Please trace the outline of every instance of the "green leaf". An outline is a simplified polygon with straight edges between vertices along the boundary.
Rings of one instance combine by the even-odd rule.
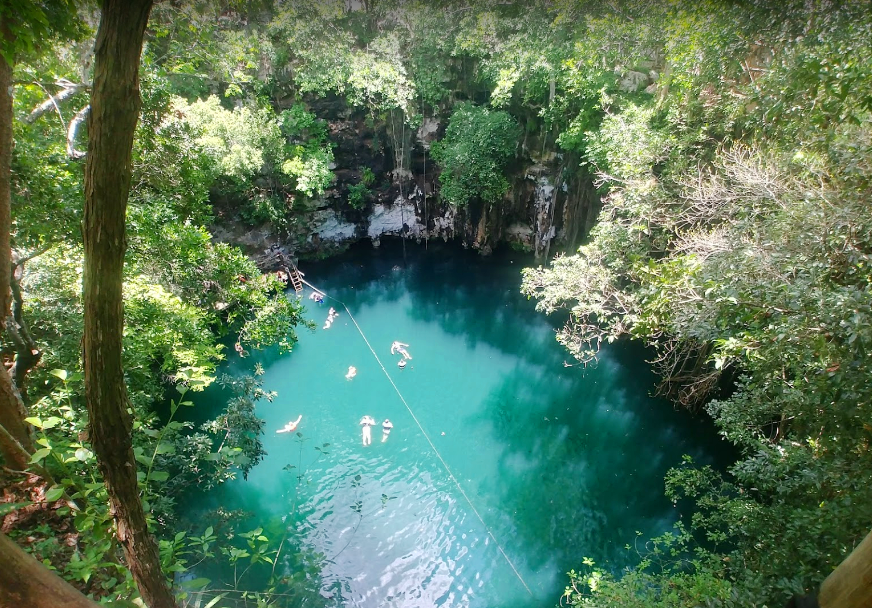
[[[167,480],[169,476],[169,473],[165,471],[155,471],[151,473],[150,478],[155,481],[162,482]]]
[[[46,502],[53,502],[59,499],[64,493],[64,488],[61,486],[54,486],[46,492],[45,497]]]
[[[41,418],[37,417],[28,417],[23,420],[28,423],[37,428],[42,428],[43,423],[42,422]]]
[[[80,461],[84,462],[90,459],[94,455],[91,451],[85,448],[80,448],[75,451],[75,457]]]
[[[158,444],[156,450],[156,454],[175,454],[175,448],[173,444],[168,442],[162,442]]]
[[[36,451],[33,455],[30,461],[30,464],[38,463],[45,458],[53,451],[49,448],[44,448]]]
[[[48,372],[52,375],[62,380],[62,381],[66,381],[68,377],[68,371],[61,369],[55,369]]]
[[[53,428],[62,422],[63,420],[58,417],[52,416],[43,421],[42,429],[49,429]]]
[[[209,583],[210,585],[211,579],[201,577],[190,580],[181,582],[181,586],[185,589],[190,590],[205,588]]]
[[[4,503],[0,503],[0,517],[4,517],[8,514],[20,508],[34,504],[30,501],[26,501],[24,502]]]
[[[226,592],[220,594],[208,602],[203,608],[212,608],[222,599],[228,594]]]

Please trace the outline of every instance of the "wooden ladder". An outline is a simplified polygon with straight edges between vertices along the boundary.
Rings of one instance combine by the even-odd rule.
[[[293,267],[289,272],[289,280],[296,293],[298,294],[303,291],[303,284],[301,274],[297,268]]]

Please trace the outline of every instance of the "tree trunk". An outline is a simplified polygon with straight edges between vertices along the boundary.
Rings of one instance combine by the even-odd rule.
[[[25,450],[31,454],[34,450],[33,440],[30,434],[28,426],[24,419],[26,415],[19,395],[13,384],[12,379],[5,365],[0,362],[0,426],[4,427],[11,437]],[[6,464],[20,471],[27,470],[30,456],[24,454],[13,444],[8,443],[0,436],[0,451]]]
[[[175,602],[162,572],[157,545],[150,536],[139,493],[131,434],[131,417],[122,364],[123,305],[122,300],[123,263],[126,246],[125,217],[131,179],[131,151],[140,105],[138,72],[144,32],[153,0],[104,0],[96,42],[85,182],[83,233],[85,258],[83,281],[84,311],[84,347],[83,352],[87,406],[90,415],[91,439],[107,489],[119,539],[123,547],[128,565],[145,603],[152,608],[173,608]]]
[[[869,533],[865,538],[839,566],[826,578],[821,587],[818,597],[818,602],[821,608],[869,608],[872,604],[872,533]]]
[[[10,283],[12,299],[12,312],[7,324],[7,333],[15,348],[15,357],[10,372],[14,385],[17,389],[25,408],[28,401],[26,390],[26,380],[29,373],[41,360],[42,354],[36,342],[31,335],[23,314],[23,297],[20,283],[20,279],[23,274],[24,260],[16,260],[10,275]]]
[[[11,246],[10,240],[11,222],[11,158],[13,146],[12,125],[13,112],[12,101],[12,67],[0,53],[0,332],[5,328],[6,320],[10,310],[10,298]],[[0,25],[0,34],[10,49],[14,41],[4,20]]]
[[[7,318],[10,312],[11,244],[10,240],[11,224],[11,159],[13,147],[12,126],[13,111],[12,102],[12,67],[0,53],[0,331],[5,330]],[[26,450],[33,452],[33,445],[28,426],[24,421],[26,415],[23,404],[7,369],[4,362],[0,360],[0,423],[17,442]],[[20,470],[26,470],[29,458],[23,459],[21,451],[0,439],[0,450],[7,464]],[[0,23],[0,32],[5,48],[11,49],[15,40],[5,21]]]
[[[16,606],[34,608],[54,608],[61,605],[67,608],[98,608],[100,607],[27,553],[5,535],[0,532],[0,606],[9,607]]]

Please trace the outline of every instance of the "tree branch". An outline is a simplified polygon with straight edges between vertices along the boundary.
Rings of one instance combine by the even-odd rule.
[[[80,92],[87,89],[88,85],[80,83],[74,83],[65,79],[60,79],[55,84],[63,88],[55,97],[50,94],[42,83],[36,82],[31,83],[43,89],[48,97],[48,99],[32,110],[27,117],[23,119],[25,123],[32,124],[38,119],[53,108],[56,110],[63,126],[66,128],[59,104],[65,101]]]
[[[85,120],[90,112],[91,107],[90,104],[79,110],[70,122],[67,132],[67,153],[70,158],[74,160],[80,160],[86,156],[86,152],[75,149],[75,143],[77,132],[79,127]]]

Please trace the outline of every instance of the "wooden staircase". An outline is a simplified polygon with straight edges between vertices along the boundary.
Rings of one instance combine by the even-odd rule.
[[[288,273],[290,285],[291,284],[297,294],[301,293],[303,290],[302,274],[295,266],[290,269]]]

